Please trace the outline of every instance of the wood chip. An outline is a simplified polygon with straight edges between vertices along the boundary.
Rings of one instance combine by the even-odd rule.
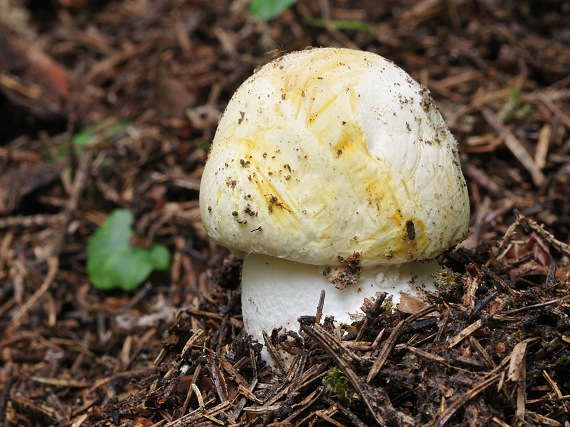
[[[472,335],[476,331],[484,325],[481,319],[479,319],[464,329],[456,335],[446,341],[446,347],[451,348],[455,346],[465,339]]]

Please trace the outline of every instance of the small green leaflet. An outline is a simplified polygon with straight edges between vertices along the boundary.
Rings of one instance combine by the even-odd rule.
[[[149,249],[133,246],[129,243],[133,234],[132,228],[133,216],[129,210],[114,210],[96,231],[90,239],[87,246],[87,273],[94,286],[100,290],[122,289],[126,291],[135,290],[150,274],[154,270],[169,270],[171,258],[169,250],[163,245],[155,244]]]
[[[275,18],[279,16],[284,10],[288,8],[296,2],[296,0],[252,0],[249,6],[249,10],[251,14],[263,20],[270,20]]]

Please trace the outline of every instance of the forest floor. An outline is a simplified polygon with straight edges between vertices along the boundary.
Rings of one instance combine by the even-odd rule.
[[[248,12],[247,1],[195,0],[55,0],[51,2],[0,0],[0,426],[316,426],[425,425],[570,426],[570,53],[570,3],[562,1],[372,0],[301,0],[272,21],[262,21]],[[259,356],[260,347],[243,332],[239,287],[240,262],[209,240],[199,221],[198,193],[201,174],[219,118],[236,88],[259,67],[279,55],[309,46],[338,46],[372,51],[392,60],[428,88],[457,139],[470,194],[472,215],[468,239],[445,256],[440,289],[403,312],[380,302],[368,308],[365,319],[338,335],[327,322],[304,321],[299,335],[273,335],[271,346],[286,347],[295,355],[292,366],[271,368]],[[86,244],[109,214],[120,207],[134,214],[134,243],[141,248],[161,243],[173,254],[169,273],[153,273],[135,292],[97,290],[86,273]]]

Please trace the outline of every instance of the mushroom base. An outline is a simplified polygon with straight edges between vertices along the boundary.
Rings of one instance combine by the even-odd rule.
[[[242,274],[242,296],[243,318],[246,331],[261,343],[264,343],[262,331],[266,331],[270,335],[273,329],[281,326],[288,330],[299,330],[297,318],[303,315],[315,315],[322,289],[326,291],[323,311],[323,315],[333,315],[336,323],[352,323],[354,315],[362,314],[361,308],[365,298],[375,297],[377,292],[386,292],[391,295],[395,304],[400,300],[400,292],[415,293],[416,288],[421,286],[428,290],[435,290],[433,275],[441,268],[436,260],[396,265],[384,265],[363,269],[358,281],[342,290],[336,289],[323,274],[323,267],[298,263],[283,259],[256,254],[249,254],[244,258]]]

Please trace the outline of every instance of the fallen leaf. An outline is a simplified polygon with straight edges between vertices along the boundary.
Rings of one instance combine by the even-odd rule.
[[[400,300],[398,304],[398,310],[404,313],[414,314],[423,310],[429,306],[429,304],[416,297],[404,292],[400,292]]]

